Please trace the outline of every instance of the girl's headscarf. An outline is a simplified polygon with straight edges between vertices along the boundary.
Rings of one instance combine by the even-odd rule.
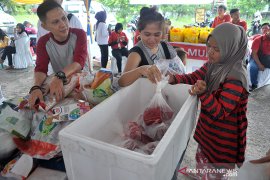
[[[240,26],[234,25],[230,23],[223,23],[215,28],[209,36],[209,37],[213,37],[216,41],[221,54],[221,60],[217,63],[207,63],[208,69],[205,80],[207,85],[208,91],[212,92],[218,89],[220,84],[227,78],[231,78],[236,79],[242,82],[242,86],[248,91],[249,91],[248,87],[247,72],[244,59],[246,54],[247,48],[247,42],[248,42],[245,30]]]
[[[21,23],[17,23],[19,24],[15,25],[21,29],[21,32],[18,32],[18,34],[22,34],[24,32],[28,35],[27,31],[25,30],[25,26]]]
[[[102,22],[104,22],[105,23],[107,16],[105,11],[100,11],[96,13],[95,18],[97,19],[96,28],[97,28],[99,23]]]

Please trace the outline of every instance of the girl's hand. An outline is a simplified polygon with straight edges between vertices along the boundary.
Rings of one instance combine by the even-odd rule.
[[[189,90],[190,95],[198,95],[203,94],[206,90],[206,82],[202,80],[197,80],[197,81]]]

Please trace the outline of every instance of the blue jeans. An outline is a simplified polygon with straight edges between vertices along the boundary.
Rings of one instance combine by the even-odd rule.
[[[257,64],[253,58],[250,58],[249,65],[250,63],[250,79],[253,86],[256,86],[258,83],[258,78],[259,68]]]

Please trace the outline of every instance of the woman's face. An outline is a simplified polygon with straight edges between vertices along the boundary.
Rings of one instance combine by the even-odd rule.
[[[156,48],[160,42],[162,37],[162,29],[159,25],[159,23],[153,23],[146,25],[146,26],[140,33],[140,35],[141,39],[146,46],[151,49]]]
[[[211,63],[216,63],[220,62],[221,54],[217,43],[215,39],[211,36],[210,37],[208,40],[207,45],[207,49],[209,61]]]
[[[120,29],[116,32],[120,34],[123,30],[124,29]]]
[[[16,26],[16,30],[19,34],[22,30],[19,26]]]

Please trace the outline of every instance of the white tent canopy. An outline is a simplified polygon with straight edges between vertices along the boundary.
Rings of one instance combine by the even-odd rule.
[[[193,5],[198,4],[208,4],[213,2],[213,0],[146,0],[148,1],[144,0],[130,0],[130,4],[144,4],[155,5],[168,4],[166,5],[171,4],[195,4]]]

